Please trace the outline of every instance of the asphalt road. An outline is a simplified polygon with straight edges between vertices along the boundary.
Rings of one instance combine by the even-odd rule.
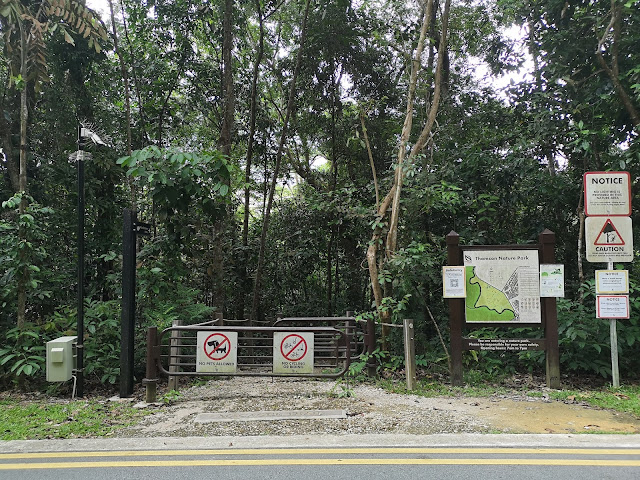
[[[182,439],[174,438],[0,442],[0,479],[40,480],[47,479],[93,480],[112,479],[170,479],[278,480],[289,479],[322,480],[343,478],[377,480],[484,478],[499,479],[537,479],[541,478],[595,480],[637,480],[640,476],[640,436],[598,435],[439,435],[418,437],[402,435],[366,436],[357,436],[200,438]]]

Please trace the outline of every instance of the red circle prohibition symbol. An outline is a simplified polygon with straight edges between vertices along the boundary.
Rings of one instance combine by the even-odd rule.
[[[297,334],[290,334],[283,339],[281,343],[280,349],[283,356],[286,360],[294,362],[302,360],[305,356],[307,352],[307,344],[304,338]]]
[[[228,338],[228,337],[220,333],[214,333],[206,338],[203,347],[204,347],[204,351],[208,358],[217,361],[222,360],[229,355],[231,348],[231,343]]]

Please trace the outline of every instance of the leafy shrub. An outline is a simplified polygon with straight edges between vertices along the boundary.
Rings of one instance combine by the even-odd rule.
[[[5,336],[6,340],[6,346],[0,349],[0,377],[5,382],[9,381],[15,385],[24,386],[27,380],[35,378],[39,372],[44,370],[45,357],[43,356],[46,348],[36,326],[25,326],[24,329],[13,328],[6,332]]]
[[[84,374],[89,379],[93,378],[107,384],[114,384],[119,380],[120,360],[121,314],[121,300],[112,300],[103,302],[92,301],[85,302],[85,310],[84,367]]]
[[[23,388],[29,388],[41,382],[45,371],[46,351],[46,342],[60,336],[59,332],[66,330],[69,325],[68,318],[59,315],[41,324],[26,323],[23,329],[15,327],[4,332],[4,346],[0,348],[0,384]]]

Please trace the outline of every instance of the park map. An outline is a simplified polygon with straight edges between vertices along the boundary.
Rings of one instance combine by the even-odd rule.
[[[470,323],[476,322],[499,323],[503,322],[522,323],[541,323],[539,288],[539,267],[537,250],[477,250],[479,251],[464,251],[465,278],[467,293],[465,304],[466,321]]]

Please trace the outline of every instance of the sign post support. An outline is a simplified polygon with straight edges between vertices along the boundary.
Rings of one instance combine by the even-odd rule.
[[[619,387],[620,385],[619,371],[618,352],[617,329],[617,319],[612,318],[609,319],[610,323],[610,337],[611,351],[612,373],[612,382],[614,387]],[[614,267],[614,262],[608,262],[608,269],[613,271]]]
[[[546,341],[546,367],[547,385],[551,388],[560,389],[560,366],[557,309],[556,297],[543,297],[541,300],[544,317],[544,329]],[[539,242],[542,246],[541,257],[541,262],[551,264],[555,262],[555,234],[546,228],[539,236]]]
[[[449,298],[450,332],[450,366],[451,384],[454,386],[463,386],[463,367],[462,360],[463,350],[462,341],[464,310],[464,298]],[[448,265],[462,265],[462,252],[459,245],[460,235],[453,230],[446,236],[447,250],[447,261]]]

